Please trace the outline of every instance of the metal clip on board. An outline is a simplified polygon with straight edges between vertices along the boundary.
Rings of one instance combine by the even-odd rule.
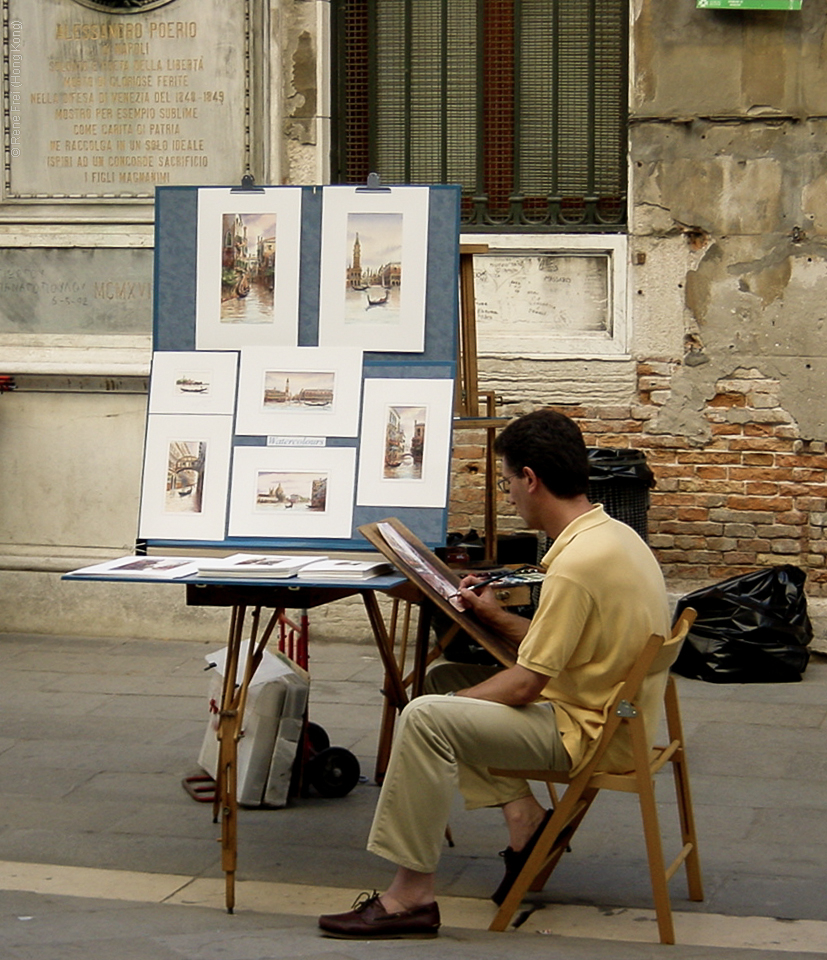
[[[247,173],[243,175],[240,186],[231,188],[231,193],[263,193],[265,192],[264,188],[255,186],[255,180],[251,173]]]
[[[360,186],[355,189],[357,193],[375,192],[382,193],[391,193],[391,187],[381,185],[381,179],[378,173],[373,172],[368,175],[367,181],[365,186]]]

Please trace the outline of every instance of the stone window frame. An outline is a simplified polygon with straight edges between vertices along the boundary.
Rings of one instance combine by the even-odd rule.
[[[478,244],[483,240],[489,246],[489,254],[519,257],[547,254],[605,257],[608,261],[609,302],[607,306],[609,333],[602,335],[573,333],[569,336],[544,334],[540,320],[537,332],[525,337],[516,336],[512,343],[494,348],[487,343],[481,321],[477,320],[477,348],[480,359],[544,359],[575,357],[582,359],[628,359],[630,346],[630,309],[628,301],[628,237],[624,234],[502,234],[481,236],[469,233],[461,236],[461,243]]]

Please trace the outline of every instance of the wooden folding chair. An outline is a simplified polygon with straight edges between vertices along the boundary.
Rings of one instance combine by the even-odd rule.
[[[596,796],[602,789],[638,793],[660,940],[667,945],[675,942],[668,883],[681,864],[685,864],[689,897],[693,901],[703,901],[703,891],[679,708],[674,680],[669,676],[666,687],[665,704],[669,744],[648,748],[642,714],[636,708],[635,701],[643,681],[648,674],[665,670],[672,664],[695,617],[695,610],[685,609],[676,624],[670,640],[652,636],[614,699],[597,748],[588,763],[573,776],[555,771],[489,768],[492,774],[547,782],[555,811],[488,929],[504,931],[528,889],[539,892],[559,861]],[[665,866],[654,789],[654,776],[667,762],[672,763],[683,848],[669,867]],[[624,774],[600,772],[601,762],[613,738],[622,727],[628,730],[634,757],[634,769]],[[554,783],[565,785],[565,789],[558,801]]]

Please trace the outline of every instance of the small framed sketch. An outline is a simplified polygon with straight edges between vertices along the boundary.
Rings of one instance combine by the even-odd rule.
[[[164,540],[219,541],[225,539],[226,513],[233,417],[229,416],[158,415],[153,413],[148,418],[141,500],[139,534],[141,538]]]
[[[364,191],[350,187],[327,187],[325,191],[322,217],[321,288],[319,324],[319,342],[321,346],[359,345],[366,350],[401,352],[422,352],[424,348],[429,192],[428,187],[400,187],[378,192]]]
[[[238,435],[269,436],[354,436],[358,434],[362,367],[362,349],[349,347],[332,348],[299,347],[279,349],[242,349],[236,431]]]
[[[356,448],[277,448],[258,446],[235,447],[233,464],[229,527],[229,536],[265,538],[351,538],[352,520]]]
[[[453,392],[453,379],[367,379],[364,384],[364,391],[357,501],[361,505],[431,507],[445,507],[447,500],[447,484],[450,459]]]
[[[232,415],[235,405],[238,358],[238,352],[181,351],[154,352],[149,395],[149,414],[217,414]]]
[[[301,207],[301,188],[267,188],[260,192],[235,192],[229,189],[202,188],[198,192],[196,319],[196,345],[198,349],[235,349],[247,345],[296,345],[298,341],[298,319]]]

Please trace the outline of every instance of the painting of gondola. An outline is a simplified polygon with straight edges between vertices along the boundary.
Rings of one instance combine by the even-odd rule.
[[[421,479],[426,423],[426,408],[422,406],[400,406],[387,407],[384,461],[384,477],[388,479]]]
[[[319,346],[357,345],[367,350],[418,353],[424,349],[426,279],[428,262],[429,190],[425,187],[393,187],[379,192],[363,191],[353,187],[336,186],[326,188],[322,213],[321,290],[319,305]]]
[[[327,491],[328,475],[310,472],[259,470],[257,474],[256,487],[256,510],[261,511],[282,511],[322,513],[327,509]]]
[[[453,384],[451,379],[387,378],[376,377],[365,380],[361,424],[356,506],[407,507],[442,507],[446,504],[451,447]]]
[[[177,513],[200,513],[202,509],[204,475],[207,447],[206,441],[176,440],[169,443],[165,506],[166,512]]]
[[[238,354],[229,352],[189,351],[156,351],[153,356],[149,392],[149,413],[217,414],[232,415],[235,406]]]
[[[403,218],[400,213],[350,213],[347,220],[347,247],[349,254],[345,270],[345,303],[344,324],[373,322],[384,324],[395,324],[399,321],[402,284],[402,240]]]
[[[333,410],[336,376],[334,372],[267,370],[264,374],[264,384],[262,404],[264,409],[270,411],[293,411],[297,410],[327,412]]]
[[[180,374],[176,379],[174,385],[175,392],[178,394],[194,394],[205,395],[210,393],[211,385],[209,372],[201,371],[196,372],[188,371]]]
[[[298,317],[301,233],[301,188],[283,187],[245,193],[223,188],[199,188],[198,193],[198,215],[195,349],[237,349],[248,345],[293,346],[298,345]]]
[[[222,219],[221,262],[221,303],[220,318],[222,323],[273,323],[276,249],[276,214],[269,213],[223,213]]]
[[[230,469],[233,417],[228,415],[160,414],[151,413],[148,418],[144,459],[139,526],[139,537],[150,541],[223,540],[226,529],[226,508]]]

